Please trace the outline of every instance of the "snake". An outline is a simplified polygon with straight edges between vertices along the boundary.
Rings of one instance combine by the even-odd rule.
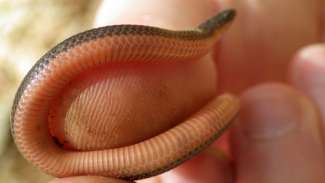
[[[63,41],[49,51],[37,61],[24,78],[19,87],[14,100],[11,115],[11,131],[14,141],[20,152],[29,162],[46,173],[58,177],[85,175],[95,175],[119,178],[127,180],[136,180],[160,174],[179,165],[205,149],[219,137],[227,129],[238,113],[240,104],[238,99],[234,94],[226,93],[213,97],[199,109],[170,128],[155,135],[141,139],[133,143],[115,144],[114,140],[104,140],[97,136],[92,140],[104,144],[104,147],[98,147],[91,142],[80,140],[80,134],[84,133],[107,136],[111,139],[117,138],[114,132],[116,125],[107,125],[107,119],[114,118],[117,124],[121,123],[116,116],[117,111],[123,114],[123,109],[111,109],[109,101],[105,103],[105,98],[110,96],[110,91],[118,84],[112,85],[108,79],[93,83],[93,88],[86,90],[90,83],[98,78],[104,78],[111,73],[114,68],[123,69],[123,65],[143,65],[147,64],[189,62],[196,60],[208,54],[213,46],[233,21],[236,13],[234,9],[227,9],[208,19],[193,29],[185,30],[170,30],[162,28],[142,25],[113,25],[92,29],[75,35]],[[136,124],[133,118],[127,118],[130,127],[125,129],[131,131]],[[112,133],[100,134],[98,130],[94,130],[94,126],[104,130],[112,128]],[[129,101],[135,105],[141,105],[141,98]],[[61,123],[65,121],[73,121],[74,128]],[[72,128],[74,132],[69,133],[61,128]],[[87,131],[77,130],[83,126],[87,126]],[[71,141],[75,138],[79,145],[75,146]],[[86,91],[82,94],[77,92]],[[147,94],[140,93],[139,96]],[[113,144],[107,145],[109,141]],[[151,128],[149,123],[147,128]]]

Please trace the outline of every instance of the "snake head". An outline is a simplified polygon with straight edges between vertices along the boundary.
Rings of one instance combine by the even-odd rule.
[[[218,14],[210,18],[204,22],[199,25],[198,28],[203,33],[213,37],[215,41],[221,34],[222,33],[228,29],[230,25],[233,21],[236,15],[236,11],[233,9],[227,9],[229,10],[225,10]]]

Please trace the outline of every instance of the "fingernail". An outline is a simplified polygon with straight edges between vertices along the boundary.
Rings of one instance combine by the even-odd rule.
[[[244,138],[248,138],[250,140],[271,140],[288,134],[297,129],[299,119],[302,106],[295,100],[291,97],[284,96],[288,92],[285,87],[279,84],[274,85],[262,86],[251,90],[243,94],[241,98],[241,102],[243,107],[239,117],[239,122],[235,123],[240,131]],[[279,91],[271,89],[276,86],[283,88],[283,91]]]
[[[283,84],[265,84],[251,89],[247,91],[242,95],[241,100],[242,109],[232,132],[233,137],[232,146],[235,158],[237,178],[244,182],[319,182],[317,180],[324,180],[325,163],[324,150],[321,137],[319,116],[311,102],[299,92],[288,86]]]
[[[289,74],[290,81],[293,85],[304,93],[308,97],[313,100],[319,109],[320,113],[322,117],[323,121],[325,121],[325,44],[316,44],[304,48],[298,52],[290,68],[290,76]],[[323,127],[325,127],[325,124],[323,123]]]
[[[291,70],[291,79],[293,82],[298,84],[298,86],[303,88],[305,87],[314,86],[316,85],[323,88],[324,91],[325,87],[325,79],[324,75],[325,71],[325,44],[316,44],[304,48],[297,54],[292,65]]]
[[[325,44],[315,44],[306,47],[302,49],[298,55],[300,57],[303,59],[310,60],[324,60],[321,62],[324,62],[325,50]]]

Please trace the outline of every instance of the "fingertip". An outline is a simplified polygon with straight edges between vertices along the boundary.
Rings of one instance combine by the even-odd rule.
[[[272,140],[272,139],[290,132],[297,125],[293,120],[282,120],[276,119],[276,117],[288,119],[295,118],[295,116],[299,111],[296,106],[297,106],[297,102],[294,97],[292,92],[285,86],[281,84],[271,84],[267,85],[262,85],[251,89],[247,91],[242,94],[241,99],[242,108],[240,112],[239,121],[241,121],[234,124],[240,132],[248,141],[263,140]],[[294,106],[293,108],[290,106]]]
[[[317,43],[319,44],[314,44],[303,47],[302,49],[298,51],[297,56],[298,57],[304,60],[323,60],[325,52],[325,47],[324,43]]]
[[[325,59],[325,44],[323,43],[321,44],[317,44],[311,45],[301,49],[295,56],[291,65],[289,75],[289,79],[292,85],[293,85],[311,99],[313,100],[319,109],[321,115],[323,120],[323,129],[325,129],[324,118],[325,120]]]
[[[101,5],[97,13],[95,21],[95,26],[101,26],[111,24],[126,24],[124,23],[133,24],[137,24],[148,25],[167,28],[170,29],[177,29],[192,28],[200,23],[204,20],[213,15],[217,12],[218,7],[218,3],[208,0],[196,1],[198,0],[169,0],[161,1],[139,0],[135,1],[129,0],[113,1],[115,0],[105,0]]]
[[[314,182],[317,180],[321,180],[320,177],[324,178],[323,174],[324,168],[323,164],[325,160],[323,156],[324,151],[319,128],[319,117],[312,103],[308,99],[292,88],[286,85],[273,83],[258,86],[244,92],[241,98],[242,109],[240,113],[239,117],[232,130],[232,145],[238,172],[237,177],[244,182],[294,182],[300,180],[308,182]],[[298,176],[293,177],[293,174]]]
[[[324,75],[325,69],[325,44],[321,43],[323,44],[316,44],[307,46],[298,51],[294,58],[294,59],[290,67],[290,72],[289,77],[290,81],[294,84],[299,88],[305,90],[305,89],[315,85],[320,85],[324,87],[325,79]]]

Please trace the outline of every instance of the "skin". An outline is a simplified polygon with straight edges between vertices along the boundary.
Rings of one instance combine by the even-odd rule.
[[[226,182],[255,183],[297,182],[301,183],[312,182],[320,183],[324,182],[324,122],[325,107],[324,97],[325,48],[324,44],[314,44],[324,41],[324,4],[319,0],[285,1],[190,1],[157,1],[153,4],[146,1],[138,1],[136,6],[130,0],[120,4],[115,1],[106,1],[107,5],[99,15],[102,24],[106,24],[122,22],[144,23],[177,28],[194,25],[224,7],[235,7],[239,15],[233,26],[238,28],[231,29],[221,43],[216,46],[214,61],[218,63],[217,71],[219,72],[217,83],[223,91],[237,91],[241,96],[242,112],[231,131],[230,138],[224,138],[221,145],[232,152],[231,158],[221,158],[206,152],[176,169],[144,182],[205,182]],[[187,21],[179,21],[183,17],[192,17]],[[179,17],[180,5],[184,16]],[[120,7],[115,11],[107,11],[111,8]],[[56,182],[65,182],[65,179],[57,179]],[[275,80],[282,83],[270,83]],[[209,72],[207,69],[201,72]]]
[[[135,111],[128,116],[128,108],[121,106],[120,101],[115,99],[113,85],[121,86],[124,80],[117,82],[109,77],[125,68],[137,68],[152,64],[156,64],[168,62],[175,63],[196,60],[207,54],[216,41],[234,19],[235,11],[231,10],[226,10],[199,25],[196,29],[187,31],[175,31],[146,26],[126,25],[111,26],[95,29],[81,33],[66,40],[55,47],[42,57],[34,66],[27,75],[19,88],[14,102],[12,114],[12,134],[19,149],[26,159],[47,173],[59,177],[86,175],[98,175],[131,180],[145,178],[161,173],[178,165],[204,149],[223,133],[237,114],[239,107],[238,100],[234,96],[226,94],[213,98],[183,122],[179,123],[174,127],[148,137],[146,132],[133,135],[139,129],[133,128],[131,132],[129,127],[135,124],[140,129],[155,129],[148,126],[145,118],[152,113],[151,109],[145,108],[145,115],[139,117],[144,126],[139,126],[137,118],[141,110],[141,103],[147,103],[146,97],[156,92],[151,90],[142,98],[128,100],[128,106],[132,106]],[[122,133],[127,139],[111,140]],[[136,87],[129,84],[128,93],[132,93]],[[163,124],[159,117],[153,119]],[[86,138],[92,138],[88,143]],[[123,117],[114,119],[120,115]],[[140,141],[129,141],[136,139]]]

